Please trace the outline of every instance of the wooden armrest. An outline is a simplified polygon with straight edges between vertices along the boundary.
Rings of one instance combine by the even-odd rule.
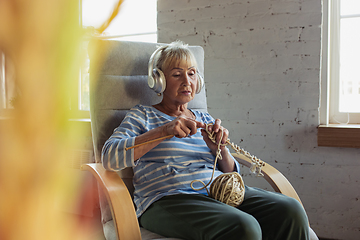
[[[297,200],[302,204],[302,203],[298,195],[295,190],[291,184],[281,172],[280,172],[275,168],[270,165],[271,164],[266,163],[264,167],[262,167],[262,173],[264,174],[264,178],[271,186],[275,191],[296,199]],[[233,157],[241,164],[246,166],[250,168],[251,164],[252,164],[251,159],[250,159],[243,155],[236,153],[232,153]]]
[[[281,193],[285,195],[293,198],[297,200],[302,204],[302,203],[298,195],[295,190],[291,184],[282,173],[272,166],[270,164],[266,163],[264,167],[262,167],[262,172],[264,176],[264,178],[271,186],[275,191]],[[250,159],[243,155],[236,153],[232,153],[233,157],[241,164],[245,166],[250,168],[252,163],[251,159]],[[319,240],[319,239],[314,231],[309,226],[310,236],[310,240]]]
[[[102,189],[109,203],[110,208],[112,213],[115,228],[120,239],[128,239],[141,240],[141,236],[138,221],[136,215],[135,210],[132,199],[130,195],[126,186],[118,174],[115,172],[105,170],[101,163],[89,163],[81,166],[82,170],[91,172],[98,182]]]

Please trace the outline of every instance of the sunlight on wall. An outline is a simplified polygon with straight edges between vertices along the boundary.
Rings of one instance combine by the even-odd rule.
[[[92,239],[87,234],[86,228],[64,214],[63,209],[70,205],[77,207],[81,188],[79,180],[71,178],[66,174],[71,148],[76,148],[81,131],[71,128],[68,120],[69,98],[75,93],[71,87],[71,81],[77,81],[78,71],[82,58],[80,52],[81,32],[78,26],[78,2],[73,0],[54,0],[50,1],[40,0],[6,0],[0,2],[0,50],[14,61],[17,86],[20,90],[20,95],[11,118],[0,120],[0,240],[25,239],[37,240],[46,239]]]

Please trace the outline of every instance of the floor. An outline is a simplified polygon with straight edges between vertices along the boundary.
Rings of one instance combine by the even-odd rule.
[[[98,209],[96,210],[95,210],[92,217],[75,214],[69,214],[70,216],[76,220],[76,222],[79,222],[80,231],[82,232],[82,238],[79,239],[94,240],[106,240],[104,236],[101,221],[100,211]]]
[[[103,231],[101,220],[100,210],[96,210],[98,211],[94,211],[94,215],[92,218],[88,217],[84,219],[85,222],[86,220],[91,227],[92,225],[91,235],[90,239],[97,240],[106,240],[104,236]]]

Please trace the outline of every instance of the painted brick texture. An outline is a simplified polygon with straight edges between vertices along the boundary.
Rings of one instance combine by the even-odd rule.
[[[205,78],[209,110],[214,117],[222,119],[224,125],[231,132],[230,139],[248,151],[276,167],[290,180],[300,196],[307,211],[311,225],[318,235],[325,238],[353,240],[360,238],[359,218],[360,214],[360,198],[359,149],[317,147],[317,127],[319,123],[320,74],[321,32],[321,0],[158,0],[158,42],[169,42],[179,39],[189,44],[203,46],[205,51]],[[245,172],[245,182],[269,189],[264,181],[250,177]]]

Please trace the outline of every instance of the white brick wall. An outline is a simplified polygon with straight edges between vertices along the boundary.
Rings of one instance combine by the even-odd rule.
[[[360,238],[359,218],[360,214],[360,198],[359,149],[317,147],[317,138],[318,114],[320,90],[321,14],[321,0],[158,0],[158,42],[169,42],[180,39],[192,45],[202,45],[205,51],[205,79],[207,91],[209,111],[214,117],[222,118],[224,124],[231,132],[230,138],[245,149],[278,168],[291,182],[300,196],[307,211],[311,225],[319,236],[327,238],[353,240]],[[246,177],[247,184],[257,184],[267,189],[270,187],[260,180]]]

